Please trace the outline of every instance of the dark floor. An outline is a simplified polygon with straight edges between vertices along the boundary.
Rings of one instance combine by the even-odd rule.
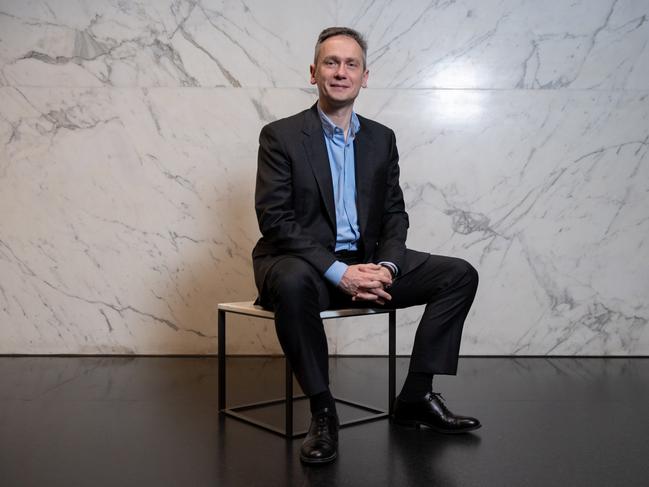
[[[436,377],[436,389],[443,393],[452,411],[478,416],[485,426],[473,434],[447,437],[427,430],[403,429],[384,420],[341,430],[340,458],[331,465],[317,468],[301,466],[297,456],[301,440],[288,441],[233,419],[218,419],[215,358],[130,358],[0,357],[0,486],[260,486],[320,485],[325,486],[649,486],[649,359],[621,359],[463,358],[457,377]],[[350,357],[331,359],[332,384],[336,394],[384,407],[387,402],[387,359]],[[282,390],[283,364],[279,358],[230,358],[228,373],[229,404],[280,396]],[[405,374],[407,359],[398,359],[398,385]]]

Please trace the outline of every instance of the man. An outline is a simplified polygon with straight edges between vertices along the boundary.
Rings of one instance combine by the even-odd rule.
[[[255,199],[257,215],[262,236],[253,250],[254,272],[262,306],[274,309],[276,330],[283,349],[305,394],[309,397],[312,415],[310,430],[301,447],[300,458],[305,463],[319,464],[335,460],[338,450],[338,421],[335,402],[329,389],[327,340],[319,313],[326,308],[358,306],[383,306],[399,308],[427,304],[416,334],[407,378],[394,407],[393,421],[398,424],[425,425],[444,433],[461,433],[481,427],[477,419],[453,415],[432,388],[433,374],[456,374],[462,327],[477,289],[478,278],[475,269],[465,261],[406,249],[405,242],[409,223],[399,183],[398,156],[394,133],[388,128],[356,114],[352,107],[361,87],[367,86],[366,42],[358,32],[348,28],[335,27],[323,30],[316,44],[314,62],[310,67],[311,83],[318,86],[318,102],[308,110],[265,126],[261,131]]]

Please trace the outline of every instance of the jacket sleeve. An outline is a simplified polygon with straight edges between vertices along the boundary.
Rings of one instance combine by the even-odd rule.
[[[374,258],[374,262],[387,261],[396,264],[399,269],[403,268],[406,245],[407,232],[409,225],[409,220],[405,208],[402,191],[399,184],[399,176],[400,172],[398,163],[399,157],[394,132],[390,131],[390,153],[386,177],[386,189],[380,233]]]
[[[255,208],[264,247],[269,252],[276,255],[286,254],[303,258],[323,274],[336,260],[334,254],[310,235],[306,233],[297,221],[294,203],[292,169],[292,162],[273,124],[263,127],[259,139],[258,163],[255,193]]]

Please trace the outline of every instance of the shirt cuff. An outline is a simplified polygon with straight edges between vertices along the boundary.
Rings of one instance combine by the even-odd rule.
[[[325,279],[335,286],[338,286],[342,278],[348,267],[345,263],[339,261],[335,261],[327,270],[324,275]]]
[[[394,263],[387,261],[382,261],[378,263],[378,264],[386,267],[391,270],[393,279],[394,278],[398,276],[399,271],[398,267]]]

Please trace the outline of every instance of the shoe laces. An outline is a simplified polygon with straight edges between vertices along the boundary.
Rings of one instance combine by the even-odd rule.
[[[442,393],[435,392],[431,392],[431,396],[432,395],[438,398],[444,403],[445,403],[445,399],[443,398]]]
[[[431,392],[431,396],[432,396],[439,399],[439,403],[438,401],[439,406],[444,413],[445,414],[450,415],[452,414],[445,404],[445,400],[442,395],[441,393],[433,392]]]
[[[323,433],[327,431],[329,426],[329,417],[326,415],[321,415],[314,418],[317,420],[315,421],[316,425],[317,433],[319,434]]]

